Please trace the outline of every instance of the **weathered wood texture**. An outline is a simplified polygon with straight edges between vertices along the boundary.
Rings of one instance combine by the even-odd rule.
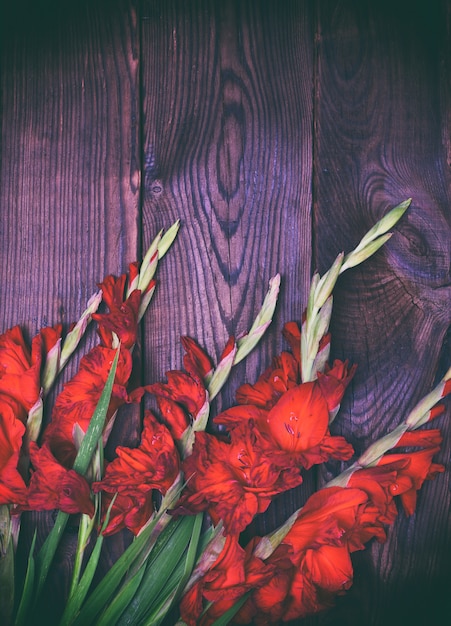
[[[451,213],[450,0],[423,9],[421,2],[360,2],[269,2],[120,0],[112,2],[69,3],[52,1],[8,14],[1,47],[0,311],[1,331],[19,322],[32,336],[42,325],[74,321],[103,275],[124,271],[159,230],[180,217],[183,224],[178,239],[160,267],[158,291],[143,325],[143,340],[137,355],[145,382],[160,380],[166,370],[181,366],[180,335],[193,335],[217,359],[229,335],[245,332],[260,305],[270,277],[280,271],[283,279],[279,306],[272,328],[253,355],[233,373],[229,386],[217,401],[217,409],[231,404],[239,382],[253,382],[283,345],[280,332],[285,320],[300,320],[312,269],[326,270],[340,250],[349,250],[388,207],[412,196],[412,207],[383,251],[363,266],[344,275],[337,288],[333,321],[333,355],[358,363],[359,368],[334,427],[362,451],[372,439],[396,425],[449,364]],[[448,470],[421,490],[416,514],[408,521],[401,512],[386,544],[356,554],[354,587],[327,614],[304,621],[313,625],[441,624],[449,605],[451,534],[449,481],[450,411],[439,420],[445,442],[439,459]],[[313,472],[302,489],[279,499],[253,529],[260,532],[277,524],[305,499],[313,487],[340,469],[331,463],[319,477]],[[63,596],[74,537],[67,539],[50,597]],[[137,415],[120,416],[114,442],[135,440]],[[104,568],[121,546],[120,541],[105,557]]]
[[[310,274],[311,238],[312,115],[313,46],[311,14],[297,2],[252,5],[238,2],[167,3],[163,1],[145,3],[142,16],[142,57],[144,181],[143,231],[146,244],[159,228],[180,216],[183,228],[169,258],[162,263],[160,293],[151,314],[146,319],[144,351],[149,378],[158,378],[165,370],[180,366],[182,352],[179,338],[182,333],[196,337],[216,360],[220,355],[230,334],[240,335],[249,328],[263,300],[270,278],[280,271],[291,278],[283,282],[282,295],[272,329],[256,351],[237,368],[216,407],[232,404],[237,385],[263,371],[281,348],[281,327],[284,320],[300,318]]]
[[[118,274],[127,268],[127,263],[137,257],[139,245],[140,162],[139,158],[138,61],[136,10],[128,3],[27,3],[19,10],[13,6],[3,21],[1,69],[2,73],[2,121],[0,213],[1,317],[2,331],[18,323],[33,337],[40,327],[61,322],[67,326],[78,318],[99,281],[108,273]],[[58,555],[46,603],[49,612],[58,611],[65,593],[77,538],[76,529],[69,528]],[[23,532],[30,530],[38,518],[38,544],[44,539],[52,517],[32,514],[23,516]],[[71,363],[63,376],[65,380],[76,372],[76,363]],[[137,428],[139,413],[127,416]],[[26,555],[25,542],[20,546]],[[90,346],[96,340],[90,336]]]
[[[407,11],[387,11],[388,5],[324,2],[319,4],[315,101],[315,225],[317,265],[325,271],[337,249],[349,249],[390,204],[395,204],[400,198],[413,197],[412,207],[384,251],[364,265],[344,276],[337,291],[333,326],[334,353],[359,364],[359,369],[336,426],[361,452],[370,442],[398,424],[400,419],[430,388],[437,373],[443,375],[442,349],[451,318],[450,256],[451,228],[451,179],[442,132],[443,113],[450,104],[442,88],[449,80],[449,67],[444,66],[446,34],[444,12],[427,12],[414,5]],[[334,614],[331,623],[347,624],[351,623],[386,624],[439,622],[446,591],[442,581],[451,579],[449,560],[451,532],[449,481],[450,436],[449,413],[439,421],[445,437],[440,459],[447,464],[447,472],[420,492],[418,512],[409,520],[401,513],[384,546],[373,545],[370,552],[356,556],[355,587]],[[449,364],[449,345],[445,361]]]

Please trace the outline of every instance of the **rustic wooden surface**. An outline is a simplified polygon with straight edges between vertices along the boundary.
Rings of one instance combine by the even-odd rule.
[[[449,364],[451,216],[450,0],[423,7],[421,2],[361,2],[231,2],[163,0],[66,3],[50,0],[7,11],[1,48],[0,331],[20,322],[32,336],[43,325],[74,320],[104,274],[124,271],[159,230],[180,217],[183,223],[178,239],[160,267],[158,292],[144,323],[137,360],[148,383],[162,378],[166,370],[181,366],[180,334],[193,335],[217,358],[229,335],[246,331],[260,305],[270,277],[279,271],[283,278],[279,307],[271,329],[253,356],[237,368],[216,407],[230,406],[239,382],[254,379],[283,345],[280,332],[284,320],[300,319],[312,269],[326,270],[339,251],[350,249],[387,208],[410,196],[413,206],[384,250],[363,266],[347,273],[338,284],[333,322],[333,354],[360,365],[334,427],[360,451],[375,437],[396,425]],[[375,545],[355,556],[355,581],[352,590],[329,613],[304,621],[310,625],[444,624],[442,614],[450,609],[448,587],[451,583],[450,456],[450,411],[438,421],[446,438],[440,458],[448,470],[422,489],[416,514],[408,521],[401,513],[384,546]],[[305,499],[313,487],[340,469],[331,463],[319,476],[312,475],[301,490],[280,499],[254,527],[258,533],[270,529]],[[63,595],[74,537],[69,535],[59,555],[59,572],[52,580],[51,598]],[[134,441],[138,415],[120,416],[113,441]],[[105,555],[105,568],[122,545],[123,538]],[[42,535],[50,520],[46,516],[40,520]]]

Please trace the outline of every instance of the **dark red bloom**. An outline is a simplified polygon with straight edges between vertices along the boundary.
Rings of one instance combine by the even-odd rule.
[[[73,434],[76,423],[85,432],[99,400],[107,379],[116,351],[102,346],[97,346],[82,358],[78,372],[64,387],[63,391],[59,395],[55,403],[52,414],[52,420],[44,432],[44,442],[47,442],[56,458],[67,467],[71,467],[76,455]],[[126,386],[131,373],[132,363],[130,352],[126,350],[121,350],[118,363],[112,395],[107,415],[107,423],[121,405],[134,400],[134,396],[128,396]]]
[[[424,449],[409,453],[390,453],[383,456],[376,466],[358,469],[353,472],[346,487],[334,487],[324,488],[310,497],[282,542],[265,562],[276,568],[273,579],[254,592],[234,620],[238,623],[254,622],[257,626],[298,619],[331,606],[336,595],[344,592],[351,585],[353,573],[350,554],[356,550],[361,550],[370,539],[385,540],[385,525],[393,523],[397,515],[397,510],[394,500],[399,495],[407,514],[412,514],[415,508],[416,495],[425,480],[433,477],[444,468],[432,462],[432,458],[439,448],[431,444],[441,441],[438,431],[422,431],[402,436],[397,445],[428,446]]]
[[[347,386],[350,382],[355,373],[357,366],[348,367],[348,361],[343,362],[339,360],[335,360],[332,369],[327,364],[324,373],[318,372],[317,374],[319,387],[326,401],[331,419],[333,419],[338,411]]]
[[[250,420],[231,432],[231,443],[223,441],[212,435],[202,432],[197,433],[192,454],[183,462],[183,470],[188,483],[180,505],[192,513],[207,510],[215,523],[223,519],[225,531],[230,534],[237,534],[246,528],[256,514],[265,511],[269,505],[273,496],[298,485],[302,482],[299,469],[286,461],[286,455],[268,446],[267,441]]]
[[[445,468],[440,464],[432,463],[432,457],[441,450],[439,446],[408,453],[400,454],[390,454],[385,456],[379,461],[378,466],[389,465],[399,462],[403,464],[398,471],[396,481],[391,487],[391,492],[393,496],[399,496],[401,500],[404,510],[407,515],[411,515],[415,512],[417,497],[417,492],[422,486],[425,480],[433,479],[439,473],[443,472]]]
[[[314,464],[323,462],[331,458],[346,460],[352,456],[353,452],[352,446],[346,442],[343,437],[334,437],[330,435],[329,426],[329,411],[327,401],[321,390],[319,383],[316,381],[293,386],[280,396],[270,410],[263,410],[251,405],[243,405],[226,411],[215,418],[215,422],[223,425],[232,430],[245,421],[251,419],[255,420],[255,424],[273,448],[278,451],[284,451],[293,462],[299,464],[308,469]]]
[[[0,504],[25,504],[25,499],[26,487],[24,481],[17,468],[18,466],[20,452],[25,431],[25,427],[23,423],[15,417],[13,410],[10,404],[6,402],[0,402]]]
[[[286,352],[282,352],[280,356],[274,358],[272,366],[265,371],[254,385],[244,384],[237,391],[236,396],[238,404],[250,405],[254,405],[267,410],[271,409],[285,392],[300,383],[299,365],[294,357],[290,354]]]
[[[391,523],[396,515],[396,510],[392,502],[395,496],[399,496],[407,516],[413,514],[416,504],[417,491],[421,488],[425,480],[433,479],[439,473],[444,471],[444,466],[432,462],[434,455],[439,452],[442,439],[440,431],[437,429],[408,431],[402,435],[394,448],[404,447],[423,448],[417,451],[400,453],[390,452],[382,456],[375,466],[356,470],[351,476],[348,482],[348,486],[357,487],[365,490],[370,496],[372,502],[378,507],[381,512],[385,511],[388,516],[386,522]]]
[[[347,541],[347,534],[357,523],[360,509],[368,502],[367,495],[362,490],[334,487],[319,491],[310,497],[286,536],[266,562],[274,567],[275,573],[273,579],[255,591],[236,618],[237,623],[247,623],[252,619],[255,624],[275,624],[282,620],[297,619],[331,606],[336,595],[344,592],[351,585],[353,572]]]
[[[185,338],[183,342],[187,352],[184,362],[190,373],[173,370],[166,373],[167,383],[156,383],[146,387],[146,391],[155,395],[164,422],[168,427],[176,440],[181,439],[185,430],[197,417],[205,405],[207,398],[204,380],[204,371],[208,365],[202,351],[192,341]]]
[[[188,374],[194,378],[198,378],[204,380],[212,374],[214,368],[211,359],[199,345],[190,337],[185,336],[180,339],[186,354],[183,359],[184,368]]]
[[[0,393],[11,405],[16,416],[24,422],[30,410],[39,398],[41,386],[40,378],[43,359],[43,338],[41,334],[33,338],[31,352],[26,344],[20,326],[16,326],[0,336]]]
[[[119,278],[111,275],[106,277],[103,282],[98,285],[102,289],[103,299],[109,309],[109,313],[103,314],[96,313],[91,316],[99,325],[98,331],[104,346],[108,347],[112,347],[113,338],[112,333],[114,332],[120,340],[123,347],[129,349],[136,343],[139,307],[141,302],[141,290],[134,290],[127,298],[125,294],[125,288],[127,276],[123,274]],[[149,288],[154,286],[154,281]]]
[[[358,522],[350,532],[348,538],[350,551],[362,550],[370,539],[374,537],[380,542],[384,542],[386,538],[385,526],[392,524],[396,518],[398,513],[392,491],[397,479],[398,473],[404,464],[398,462],[384,467],[375,466],[357,470],[351,475],[347,487],[359,489],[368,495],[368,503],[360,508]]]
[[[164,495],[169,488],[173,484],[179,473],[179,456],[171,436],[167,428],[156,420],[152,413],[147,412],[144,421],[144,425],[139,446],[135,448],[129,448],[121,446],[116,447],[117,458],[106,466],[105,476],[101,481],[93,483],[92,487],[95,492],[103,491],[131,496],[138,496],[154,489]]]
[[[292,463],[308,468],[331,458],[346,460],[352,456],[353,452],[352,446],[342,437],[331,436],[329,428],[330,420],[335,416],[346,388],[355,372],[355,367],[349,368],[347,362],[335,361],[332,368],[326,367],[323,373],[318,372],[318,379],[312,382],[301,383],[300,358],[301,335],[298,325],[291,323],[285,326],[284,335],[290,342],[294,355],[284,352],[273,360],[273,364],[257,381],[254,385],[247,384],[240,387],[237,392],[237,400],[239,404],[225,411],[216,417],[214,421],[231,431],[247,420],[253,419],[257,427],[275,451],[284,451]]]
[[[30,442],[30,454],[31,462],[34,468],[27,493],[27,504],[21,508],[36,511],[57,509],[70,514],[85,513],[91,516],[94,514],[94,505],[90,498],[90,488],[85,478],[73,470],[69,470],[62,466],[55,458],[46,444],[39,449],[36,443]]]
[[[154,511],[154,504],[152,498],[152,491],[148,491],[143,493],[131,495],[127,494],[112,494],[104,492],[102,498],[102,517],[104,518],[113,498],[115,498],[110,514],[109,522],[103,534],[106,536],[112,535],[126,528],[137,535],[150,518]]]
[[[237,536],[229,535],[219,556],[209,571],[192,586],[184,596],[180,605],[181,619],[189,626],[210,626],[230,608],[249,590],[258,588],[271,580],[273,573],[273,568],[254,556],[251,549],[244,550],[239,544]],[[212,606],[203,614],[204,602],[208,603],[213,602]]]

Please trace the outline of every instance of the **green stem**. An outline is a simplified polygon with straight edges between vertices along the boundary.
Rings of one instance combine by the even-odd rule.
[[[78,587],[80,578],[83,560],[85,552],[87,546],[94,526],[95,516],[91,519],[87,514],[83,514],[80,520],[78,538],[73,571],[72,574],[71,584],[68,597],[69,601],[72,598]]]

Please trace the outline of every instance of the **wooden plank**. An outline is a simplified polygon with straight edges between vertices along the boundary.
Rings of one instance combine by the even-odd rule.
[[[132,2],[122,0],[108,3],[24,3],[19,10],[12,8],[5,25],[1,54],[2,134],[0,246],[1,331],[20,323],[32,337],[41,326],[59,323],[68,324],[77,319],[106,273],[121,273],[137,257],[139,236],[139,139],[137,89],[138,52],[136,13]],[[51,581],[51,602],[45,602],[50,610],[57,610],[63,597],[76,536],[70,529],[59,557],[59,565]],[[23,515],[22,549],[25,556],[27,533],[38,520],[41,541],[47,527],[48,516]],[[69,368],[67,375],[74,374],[74,368]]]
[[[145,2],[142,19],[142,66],[144,105],[144,178],[143,231],[146,245],[154,231],[181,217],[182,227],[176,244],[162,264],[161,283],[152,317],[145,325],[145,346],[146,376],[158,381],[167,369],[181,368],[182,352],[178,337],[184,333],[195,338],[217,359],[230,335],[246,332],[261,305],[271,275],[282,272],[282,292],[273,327],[247,362],[237,367],[228,386],[216,404],[218,410],[233,403],[235,390],[240,383],[252,381],[269,366],[271,357],[280,351],[282,322],[300,318],[310,277],[311,240],[312,104],[313,31],[308,6],[297,2],[240,3],[236,2]],[[279,515],[284,519],[287,505],[278,503]]]
[[[336,426],[361,452],[375,438],[397,425],[449,364],[449,345],[443,358],[442,348],[450,322],[450,170],[442,134],[449,105],[449,92],[445,99],[442,84],[450,84],[445,69],[445,14],[439,2],[425,10],[421,3],[385,3],[319,2],[317,42],[315,168],[315,225],[317,265],[324,271],[340,250],[349,250],[388,207],[412,196],[412,206],[385,249],[369,262],[344,276],[336,295],[333,327],[333,354],[357,363],[359,368]],[[419,497],[417,512],[410,520],[401,513],[384,546],[373,545],[370,551],[357,555],[354,587],[324,620],[324,624],[400,624],[441,623],[444,604],[449,608],[442,581],[451,579],[449,552],[451,540],[449,465],[446,472],[424,487]],[[444,444],[438,460],[448,464],[450,449],[449,412],[435,424],[443,428]]]
[[[105,272],[119,273],[136,257],[140,233],[139,184],[143,183],[143,248],[159,229],[182,217],[180,238],[160,266],[160,285],[145,326],[144,357],[147,383],[159,380],[166,369],[181,367],[180,334],[190,334],[217,357],[230,334],[246,331],[261,303],[270,277],[279,270],[284,281],[274,325],[254,355],[234,373],[230,386],[217,401],[217,409],[232,404],[235,388],[245,380],[252,382],[282,347],[281,323],[300,318],[312,268],[311,182],[314,162],[314,265],[324,272],[341,249],[349,250],[388,207],[411,195],[414,203],[384,253],[341,279],[335,305],[333,353],[360,364],[336,427],[360,450],[395,423],[428,389],[449,363],[449,341],[441,348],[450,323],[449,306],[450,95],[449,88],[450,0],[422,12],[420,3],[401,3],[399,13],[386,3],[318,2],[317,48],[314,55],[312,3],[284,2],[144,1],[138,27],[133,2],[123,1],[63,6],[58,1],[22,12],[2,39],[1,70],[2,153],[0,199],[0,274],[2,330],[19,321],[33,335],[42,324],[73,321]],[[450,572],[447,556],[450,546],[449,471],[423,488],[414,519],[400,518],[386,545],[356,555],[356,580],[353,588],[332,611],[305,624],[366,624],[439,623]],[[59,555],[59,569],[51,581],[51,610],[63,599],[75,536],[71,535]],[[312,482],[305,489],[279,500],[255,530],[269,530],[306,497]],[[444,427],[445,445],[439,460],[450,459],[449,414],[438,423]],[[139,128],[138,92],[141,88],[144,126]],[[141,129],[144,155],[143,177],[139,166]],[[139,61],[138,31],[142,36],[142,66]],[[312,86],[315,78],[315,112],[312,105]],[[328,476],[339,469],[328,465]],[[121,546],[114,540],[112,554]]]

